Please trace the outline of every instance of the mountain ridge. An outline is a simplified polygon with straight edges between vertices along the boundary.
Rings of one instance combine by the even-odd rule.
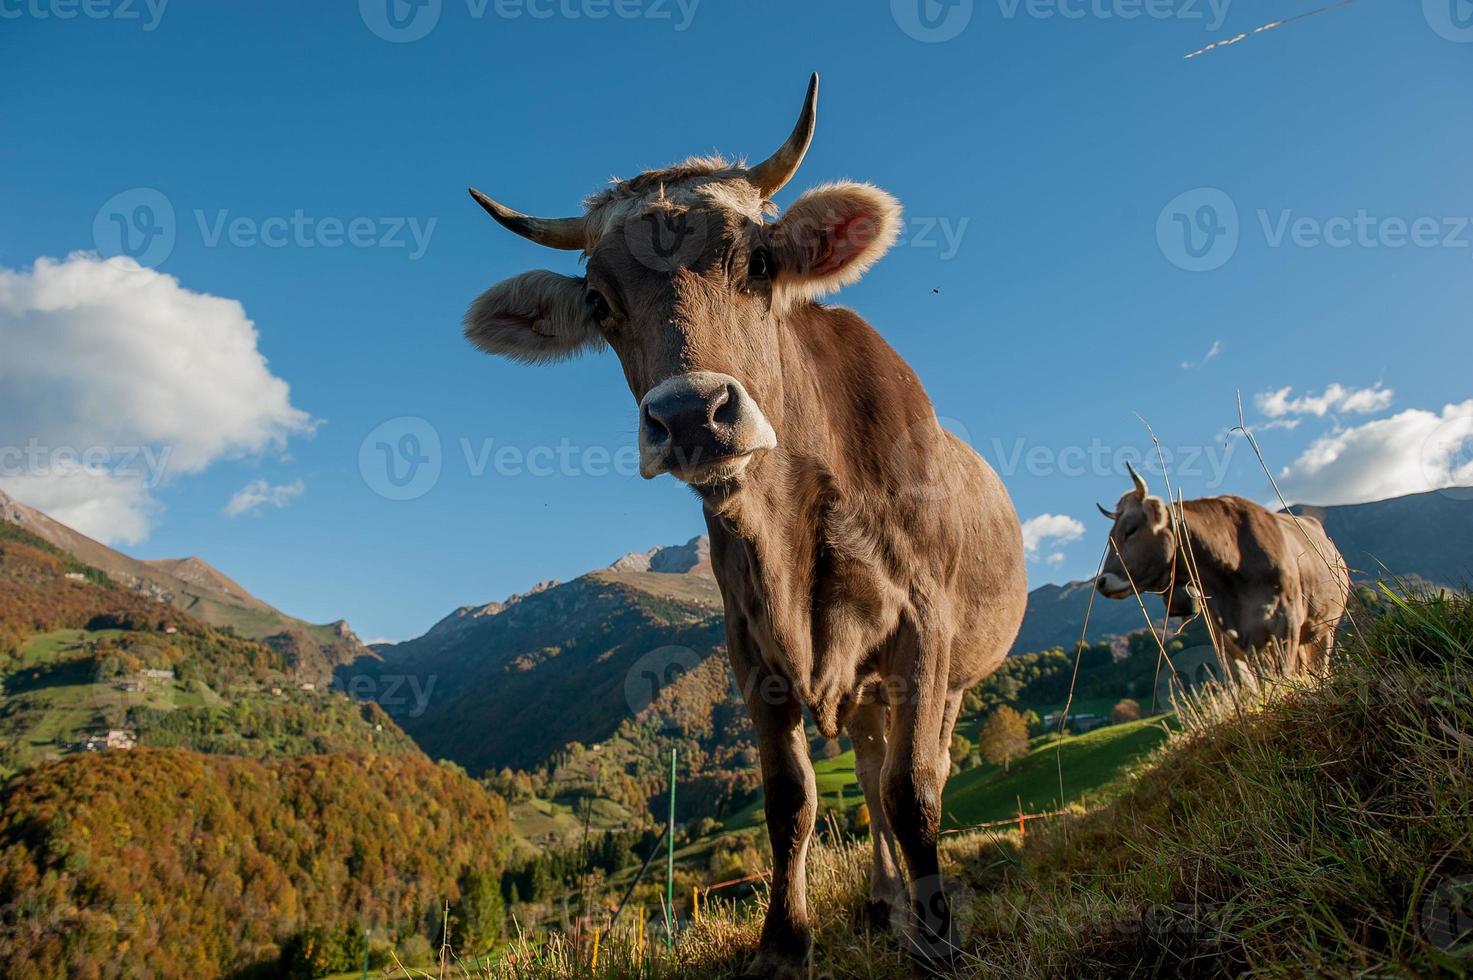
[[[343,620],[317,625],[290,616],[251,594],[248,590],[202,559],[194,556],[182,558],[136,559],[99,542],[0,491],[0,520],[24,529],[83,564],[102,571],[120,585],[188,613],[216,627],[233,629],[242,636],[267,643],[288,655],[294,668],[315,681],[327,681],[335,667],[373,653]]]

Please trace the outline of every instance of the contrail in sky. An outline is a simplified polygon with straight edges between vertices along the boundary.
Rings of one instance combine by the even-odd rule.
[[[1185,55],[1184,59],[1192,59],[1212,51],[1234,45],[1248,38],[1318,14],[1351,4],[1356,0],[1338,0],[1338,1],[1295,16],[1265,24],[1253,30],[1222,41],[1214,42],[1202,48]]]

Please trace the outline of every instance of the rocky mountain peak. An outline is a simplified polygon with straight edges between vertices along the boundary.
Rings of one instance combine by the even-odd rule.
[[[677,574],[711,575],[709,539],[703,535],[694,537],[682,545],[656,547],[644,552],[632,552],[623,556],[608,566],[608,570],[618,572],[651,572]]]

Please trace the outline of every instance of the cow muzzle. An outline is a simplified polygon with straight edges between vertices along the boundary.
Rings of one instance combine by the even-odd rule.
[[[739,380],[729,375],[711,372],[692,372],[669,378],[648,392],[640,402],[639,446],[641,475],[648,479],[667,472],[694,486],[732,481],[744,471],[757,451],[774,448],[777,443],[774,429]]]
[[[1095,588],[1104,596],[1111,599],[1121,599],[1130,594],[1132,590],[1129,580],[1112,572],[1107,572],[1098,577]]]

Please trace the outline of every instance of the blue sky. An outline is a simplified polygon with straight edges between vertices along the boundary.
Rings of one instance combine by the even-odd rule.
[[[120,488],[112,471],[62,485],[64,468],[0,469],[0,485],[146,557],[197,553],[286,611],[317,621],[347,617],[365,638],[414,636],[454,606],[498,597],[703,530],[696,500],[668,476],[646,483],[622,464],[635,437],[635,407],[611,354],[535,369],[478,356],[461,339],[458,318],[479,290],[530,267],[572,272],[576,261],[505,234],[465,197],[471,183],[528,212],[567,213],[608,179],[706,151],[765,157],[791,128],[809,71],[823,75],[817,140],[780,206],[813,184],[848,176],[891,190],[908,209],[902,241],[861,283],[836,298],[864,314],[920,373],[941,416],[999,468],[1033,534],[1034,584],[1091,574],[1105,530],[1092,505],[1124,489],[1123,459],[1150,447],[1136,412],[1156,428],[1189,497],[1229,491],[1268,500],[1268,479],[1235,437],[1237,392],[1285,491],[1318,502],[1355,501],[1464,481],[1473,434],[1468,311],[1473,308],[1473,130],[1468,127],[1473,11],[1465,0],[1364,0],[1256,34],[1254,28],[1315,9],[1318,1],[923,0],[867,4],[628,0],[372,0],[313,3],[0,0],[0,130],[0,445],[55,445],[177,447],[176,461],[157,485]],[[384,481],[379,443],[438,459],[438,476],[400,490]],[[126,229],[150,287],[125,299],[89,252],[117,255]],[[87,289],[85,310],[59,313],[45,296]],[[1185,54],[1247,31],[1244,41],[1185,60]]]

